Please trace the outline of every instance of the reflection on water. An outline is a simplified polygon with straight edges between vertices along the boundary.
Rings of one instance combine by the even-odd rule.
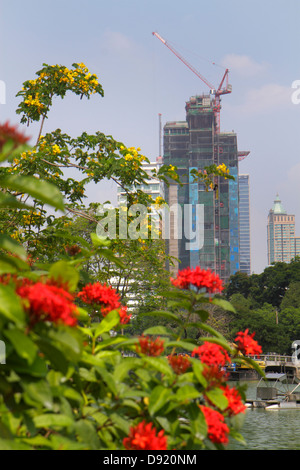
[[[230,450],[300,450],[300,409],[282,410],[266,410],[261,408],[247,409],[244,423],[240,432],[246,441],[246,446],[232,440],[227,448]],[[248,399],[256,399],[256,388],[257,382],[248,382],[248,386],[246,395]]]

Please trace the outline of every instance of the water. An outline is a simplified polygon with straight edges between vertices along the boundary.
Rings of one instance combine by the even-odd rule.
[[[248,409],[245,414],[245,420],[240,432],[246,441],[246,447],[236,441],[232,440],[227,448],[230,450],[300,450],[300,409],[282,410],[267,410],[260,408]],[[248,382],[248,387],[246,395],[248,399],[255,399],[256,395],[256,388],[257,382]]]

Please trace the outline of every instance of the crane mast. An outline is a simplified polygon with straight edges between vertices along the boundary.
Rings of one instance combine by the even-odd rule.
[[[210,88],[210,93],[215,96],[214,106],[214,110],[216,125],[216,131],[218,135],[220,132],[220,120],[221,100],[220,96],[225,94],[232,93],[232,86],[228,83],[228,79],[229,69],[226,69],[218,88],[215,87],[202,75],[177,51],[161,36],[156,32],[151,33],[158,38],[176,57],[180,60],[199,78]],[[225,81],[225,88],[223,86]]]

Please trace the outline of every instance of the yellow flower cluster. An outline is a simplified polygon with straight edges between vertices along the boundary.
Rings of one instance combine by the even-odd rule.
[[[52,152],[55,154],[53,155],[60,154],[61,151],[58,145],[56,144],[52,146]]]
[[[229,174],[229,170],[223,162],[222,165],[221,163],[218,167],[217,165],[217,169],[221,171],[222,173],[226,173]]]
[[[34,95],[28,95],[28,98],[23,102],[29,106],[36,106],[38,112],[39,112],[40,114],[44,107],[44,103],[43,105],[39,100],[39,93],[36,93],[34,97],[32,96]],[[30,84],[35,84],[33,83],[37,81],[30,81]]]
[[[158,196],[155,200],[155,204],[160,205],[158,206],[165,204],[165,200],[160,196]]]
[[[23,219],[23,223],[26,227],[26,225],[31,225],[35,224],[39,222],[41,217],[41,213],[40,211],[38,212],[34,211],[28,214],[24,214],[22,217]]]
[[[126,148],[123,146],[121,146],[120,149],[121,152],[124,157],[125,162],[132,162],[132,167],[136,170],[137,170],[142,162],[146,160],[145,156],[139,153],[141,149],[140,148],[130,147]],[[121,164],[121,166],[126,166],[123,164]]]
[[[19,171],[23,163],[23,161],[31,163],[35,160],[36,156],[36,151],[34,148],[34,150],[21,153],[19,158],[14,158],[12,164],[13,162],[13,167],[12,165],[9,169],[8,167],[8,172],[11,173],[18,171]]]
[[[58,79],[60,83],[61,82],[71,85],[78,86],[81,92],[86,93],[90,92],[95,93],[97,92],[96,88],[99,84],[98,80],[96,75],[89,72],[87,67],[82,63],[78,63],[77,68],[71,69],[66,68],[68,67],[59,68],[58,72],[54,73],[54,78]],[[51,67],[59,67],[58,65]]]

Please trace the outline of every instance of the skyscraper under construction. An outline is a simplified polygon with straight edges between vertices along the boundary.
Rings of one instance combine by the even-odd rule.
[[[211,95],[192,96],[186,104],[186,121],[167,122],[164,127],[164,142],[163,163],[177,166],[182,185],[172,184],[165,187],[165,198],[170,208],[177,204],[181,210],[182,218],[176,218],[181,236],[176,238],[170,234],[170,238],[167,243],[169,254],[179,260],[171,270],[176,272],[189,266],[194,267],[198,265],[203,268],[213,270],[226,282],[232,274],[239,270],[239,219],[238,207],[239,203],[238,184],[238,158],[237,137],[234,132],[220,132],[217,116],[214,110],[214,102]],[[231,175],[235,177],[235,181],[221,177],[214,177],[214,184],[218,191],[206,190],[204,183],[194,181],[191,170],[198,170],[213,164],[219,165],[223,163],[228,167]],[[191,232],[196,233],[197,227],[203,230],[201,244],[194,246],[191,242]],[[197,205],[203,209],[197,213]],[[199,226],[199,217],[203,218]],[[190,231],[186,232],[186,227],[190,227]]]

